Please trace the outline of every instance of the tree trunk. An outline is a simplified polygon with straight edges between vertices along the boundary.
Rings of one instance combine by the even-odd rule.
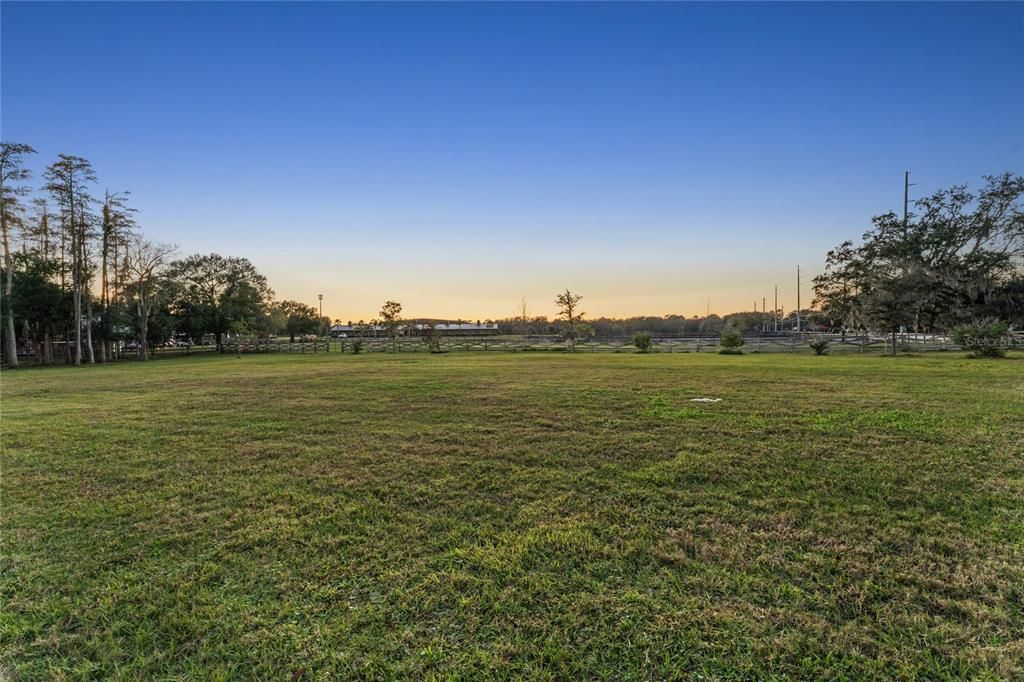
[[[81,276],[78,243],[78,236],[72,220],[72,273],[73,305],[73,326],[75,341],[75,346],[73,364],[77,366],[81,364],[82,356],[82,344],[81,323],[82,319]]]
[[[9,306],[10,296],[8,292],[7,297],[8,302],[7,319],[7,328],[5,336],[8,366],[11,368],[18,368],[17,346],[15,334],[15,327],[13,317],[13,312]]]
[[[82,276],[83,260],[81,256],[81,239],[75,223],[75,205],[73,183],[72,179],[69,188],[69,197],[68,201],[72,238],[72,266],[74,314],[73,318],[75,341],[74,365],[80,366],[82,358],[82,340],[81,336],[82,304],[81,298],[82,292]]]
[[[95,359],[94,348],[92,340],[92,322],[93,320],[91,296],[87,301],[86,339],[87,343],[88,359],[89,364],[95,364]]]
[[[895,329],[891,330],[892,348],[892,352],[895,357],[897,354],[897,333]]]
[[[110,218],[109,209],[109,191],[105,199],[104,212],[104,223],[102,233],[100,283],[100,312],[101,316],[100,339],[100,361],[104,363],[108,362],[109,316],[109,306],[108,256],[110,249],[110,229],[109,222]]]
[[[44,340],[43,359],[45,365],[53,365],[53,353],[52,340],[48,328],[44,333]]]
[[[7,315],[6,346],[8,366],[13,369],[18,367],[17,346],[15,333],[14,312],[11,303],[11,299],[13,287],[13,264],[10,252],[6,217],[3,217],[2,235],[3,239],[5,276],[4,289],[4,296],[6,300]]]
[[[143,302],[142,298],[145,294],[140,289],[140,299],[137,305],[137,309],[139,317],[139,331],[140,329],[139,339],[138,356],[140,360],[145,361],[149,358],[147,357],[148,349],[148,326],[149,306]]]
[[[75,346],[74,359],[73,364],[77,366],[81,365],[82,353],[81,323],[82,319],[81,291],[78,285],[76,276],[73,296],[74,302],[74,326]]]
[[[222,339],[222,333],[218,331],[215,335],[215,339],[216,347],[217,352],[222,353],[224,352],[223,348]]]

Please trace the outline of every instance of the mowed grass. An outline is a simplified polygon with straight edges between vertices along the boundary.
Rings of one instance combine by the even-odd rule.
[[[978,361],[951,355],[891,358],[787,356],[579,354],[293,355],[198,357],[116,366],[6,372],[2,375],[2,551],[0,653],[6,674],[16,679],[143,678],[149,679],[546,678],[576,679],[955,678],[1007,679],[1024,677],[1024,360]],[[704,396],[723,399],[715,405],[690,402]]]

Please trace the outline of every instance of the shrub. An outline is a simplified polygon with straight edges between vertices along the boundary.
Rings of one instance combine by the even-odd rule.
[[[959,326],[953,329],[952,336],[955,343],[968,352],[970,357],[991,357],[998,358],[1005,357],[1008,345],[1007,340],[1008,323],[992,318],[987,318],[982,320]]]
[[[812,340],[808,343],[809,347],[814,351],[815,355],[821,356],[822,355],[827,355],[830,344],[830,340],[826,338],[818,338]]]
[[[361,352],[363,348],[363,341],[358,339],[351,342],[352,350],[353,354],[357,354]]]
[[[443,352],[441,347],[442,337],[440,332],[431,323],[424,327],[421,341],[427,345],[430,352],[435,354]]]
[[[652,344],[651,334],[648,332],[636,332],[633,337],[633,344],[640,352],[645,353],[650,351]]]
[[[732,327],[729,327],[722,331],[720,338],[720,354],[742,354],[741,347],[746,343],[739,331]]]

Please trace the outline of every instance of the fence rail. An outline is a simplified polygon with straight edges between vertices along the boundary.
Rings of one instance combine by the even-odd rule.
[[[232,354],[353,352],[355,344],[359,344],[361,352],[430,353],[432,348],[422,338],[402,336],[394,339],[379,337],[322,338],[292,342],[278,339],[230,339],[223,344],[223,352]],[[847,335],[844,339],[840,334],[803,333],[745,337],[744,353],[811,353],[810,341],[824,338],[830,340],[829,353],[891,353],[891,337],[878,335]],[[489,335],[476,337],[460,336],[443,337],[434,349],[443,352],[564,352],[570,350],[564,338],[551,335]],[[652,337],[650,352],[669,353],[714,353],[720,350],[720,338],[713,336],[700,335],[683,337]],[[960,347],[944,334],[897,334],[897,350],[902,352],[960,351]],[[631,337],[601,337],[577,341],[576,352],[639,353]],[[151,359],[217,352],[214,346],[194,346],[190,348],[174,347],[155,349]],[[1009,339],[1009,348],[1024,349],[1024,335],[1015,332]],[[117,360],[135,360],[135,351],[122,351]],[[29,353],[19,357],[23,363],[38,364],[34,354]],[[55,364],[62,364],[65,360],[62,352],[55,355]]]
[[[747,353],[766,353],[770,352],[807,353],[813,352],[807,343],[818,338],[830,339],[829,353],[880,353],[890,349],[890,337],[849,335],[844,339],[839,335],[811,334],[789,335],[747,336],[742,350]],[[567,342],[559,336],[507,336],[443,337],[436,349],[444,352],[477,351],[498,352],[559,352],[569,350]],[[332,339],[332,351],[351,352],[355,343],[359,343],[363,352],[392,352],[397,353],[430,352],[430,346],[421,339],[413,337],[400,337],[393,339],[378,337]],[[651,339],[651,352],[686,353],[717,352],[720,348],[720,338],[711,336],[657,337]],[[905,334],[897,336],[897,347],[902,352],[948,351],[960,350],[948,337],[937,335]],[[632,337],[603,337],[577,341],[576,352],[639,353],[634,345]]]
[[[300,341],[294,342],[269,339],[239,339],[227,341],[223,345],[224,352],[237,354],[252,353],[286,352],[291,353],[307,353],[330,352],[331,341],[325,338],[312,341]]]

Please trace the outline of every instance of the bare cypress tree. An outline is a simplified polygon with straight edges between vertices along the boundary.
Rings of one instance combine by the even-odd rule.
[[[523,296],[517,309],[518,315],[517,315],[520,328],[521,334],[526,335],[529,330],[529,312],[527,302]]]
[[[110,289],[109,294],[111,304],[115,304],[120,307],[127,305],[125,298],[125,284],[128,278],[128,258],[130,242],[134,235],[131,231],[126,231],[114,238],[112,242],[112,251],[111,256],[112,270],[109,285]],[[111,347],[112,351],[116,349],[116,345],[112,343]]]
[[[91,257],[90,244],[91,238],[95,236],[93,229],[95,221],[95,216],[87,212],[83,206],[80,211],[80,224],[82,232],[79,237],[81,283],[81,295],[85,302],[86,314],[85,313],[86,351],[89,364],[95,364],[95,355],[92,334],[94,318],[93,311],[93,299],[91,291],[91,284],[94,278],[94,265]]]
[[[72,278],[73,303],[74,307],[73,326],[75,341],[74,365],[80,365],[82,358],[82,299],[86,282],[85,243],[89,236],[86,210],[94,200],[87,190],[88,184],[96,181],[95,173],[89,161],[80,157],[60,154],[57,161],[48,167],[44,175],[48,182],[45,188],[61,207],[65,226],[71,236]]]
[[[18,368],[17,344],[15,333],[14,316],[11,301],[13,286],[13,262],[10,244],[10,219],[18,205],[18,198],[28,191],[21,183],[30,177],[30,171],[22,167],[23,156],[35,152],[34,148],[26,144],[6,142],[1,142],[0,147],[0,234],[2,241],[5,274],[4,289],[7,311],[6,329],[5,333],[9,367]]]
[[[127,207],[126,202],[129,193],[112,193],[106,191],[101,212],[100,235],[101,239],[100,288],[100,314],[101,318],[100,333],[100,353],[101,363],[113,358],[112,326],[113,322],[113,313],[112,308],[116,300],[117,266],[117,257],[121,247],[128,238],[135,223],[132,215],[136,209]]]
[[[57,236],[52,223],[49,205],[45,197],[36,197],[32,202],[35,209],[33,225],[27,232],[26,238],[33,243],[33,248],[41,260],[48,264],[56,264]],[[46,324],[43,329],[42,348],[40,355],[43,364],[50,365],[53,361],[53,340],[50,324]]]
[[[26,231],[26,239],[32,243],[40,258],[48,263],[53,262],[56,249],[56,233],[53,226],[48,202],[45,197],[38,197],[32,200],[34,211],[32,225]]]
[[[126,262],[129,286],[135,300],[139,323],[138,358],[146,361],[148,348],[148,321],[152,307],[160,294],[160,281],[169,262],[170,257],[176,249],[175,245],[149,242],[138,235],[130,240],[126,253]]]
[[[559,310],[559,317],[567,322],[567,327],[563,333],[568,343],[570,350],[575,351],[576,344],[578,333],[577,327],[580,324],[585,313],[579,311],[578,306],[582,299],[581,295],[572,294],[568,289],[563,293],[556,295],[555,303]]]
[[[67,277],[68,271],[67,264],[68,246],[70,243],[70,222],[66,210],[61,206],[59,212],[59,235],[60,249],[59,272],[60,287],[62,298],[67,290]],[[65,343],[64,358],[65,364],[70,364],[72,360],[69,343],[70,335],[70,329],[66,315],[64,321],[64,337]]]

